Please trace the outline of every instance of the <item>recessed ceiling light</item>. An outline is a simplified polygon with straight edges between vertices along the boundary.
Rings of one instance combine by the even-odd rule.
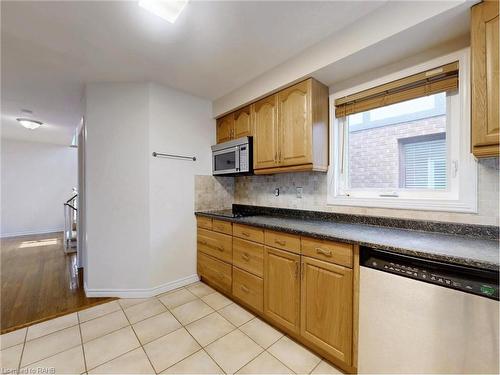
[[[17,118],[16,120],[23,126],[28,129],[32,130],[36,129],[42,125],[43,124],[42,122],[26,118]]]
[[[180,14],[187,4],[189,0],[140,0],[137,4],[152,13],[166,20],[171,23],[174,23]]]

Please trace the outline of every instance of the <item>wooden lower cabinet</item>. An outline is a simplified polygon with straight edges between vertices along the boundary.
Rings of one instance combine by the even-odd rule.
[[[302,338],[310,342],[344,363],[351,365],[352,350],[353,312],[353,271],[348,268],[327,262],[303,256],[302,262],[301,303],[301,316],[300,333]]]
[[[295,254],[284,251],[271,248],[266,246],[264,249],[264,315],[272,321],[287,330],[293,333],[299,333],[300,327],[300,255]]]
[[[233,287],[232,289],[233,295],[245,304],[257,311],[262,312],[263,310],[263,282],[262,278],[258,277],[236,267],[233,267]]]
[[[357,362],[357,332],[359,268],[359,247],[339,242],[322,240],[272,231],[250,226],[202,219],[198,221],[198,273],[204,281],[261,317],[347,372],[356,372]]]
[[[231,293],[232,285],[232,267],[231,265],[211,257],[203,253],[198,252],[197,266],[199,275],[220,290],[227,293]]]

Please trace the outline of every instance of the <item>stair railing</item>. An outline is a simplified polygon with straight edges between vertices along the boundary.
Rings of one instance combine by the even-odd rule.
[[[64,249],[66,253],[68,253],[76,251],[77,237],[76,230],[77,232],[77,210],[78,212],[77,204],[77,200],[78,194],[75,194],[63,204],[64,210]]]

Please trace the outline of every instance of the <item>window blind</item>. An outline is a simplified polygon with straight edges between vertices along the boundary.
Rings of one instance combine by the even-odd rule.
[[[410,188],[423,189],[427,188],[434,189],[445,189],[447,184],[446,167],[446,142],[445,138],[407,143],[403,145],[404,151],[404,164],[402,167],[404,175],[403,181],[404,188]]]
[[[335,114],[337,118],[397,103],[408,100],[441,92],[456,90],[458,87],[458,80],[459,66],[457,61],[401,79],[335,100]]]

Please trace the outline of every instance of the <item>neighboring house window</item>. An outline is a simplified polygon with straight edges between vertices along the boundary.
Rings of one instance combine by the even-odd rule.
[[[399,167],[400,181],[399,187],[409,189],[446,189],[447,183],[446,164],[447,166],[446,143],[445,132],[439,132],[426,135],[399,139],[400,151]]]
[[[472,212],[476,212],[476,163],[470,152],[470,146],[468,49],[456,53],[407,70],[378,81],[375,85],[367,84],[331,96],[335,109],[332,119],[332,156],[330,172],[333,176],[330,180],[328,204]]]

